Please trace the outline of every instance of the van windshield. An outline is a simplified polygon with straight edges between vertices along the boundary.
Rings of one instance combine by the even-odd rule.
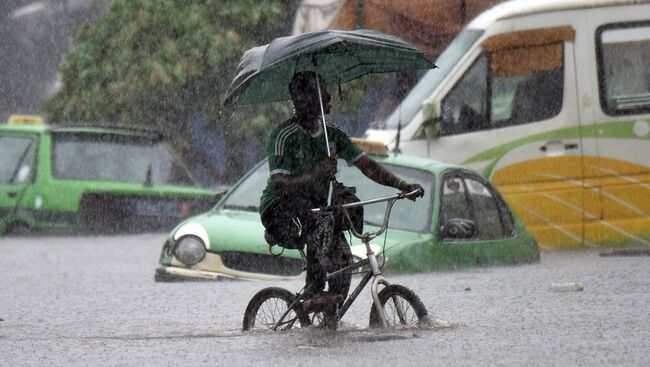
[[[28,137],[8,136],[0,136],[0,145],[2,148],[2,154],[0,154],[0,184],[8,184],[21,183],[27,178],[21,178],[19,173],[22,167],[27,167],[31,164],[33,151],[33,139]]]
[[[438,68],[428,71],[411,91],[400,105],[396,108],[385,122],[379,126],[384,129],[396,129],[400,120],[403,127],[407,125],[413,118],[420,109],[424,100],[428,98],[441,81],[457,63],[460,59],[482,35],[483,30],[473,29],[464,29],[441,54],[435,62]]]
[[[103,181],[127,183],[149,183],[153,185],[168,185],[195,186],[194,182],[183,164],[170,150],[163,140],[138,136],[130,136],[114,134],[55,133],[53,137],[52,172],[55,177],[61,179]]]

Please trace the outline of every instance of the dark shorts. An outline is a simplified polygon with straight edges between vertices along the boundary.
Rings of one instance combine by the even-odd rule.
[[[261,219],[262,223],[273,242],[268,245],[276,245],[290,249],[304,249],[306,234],[310,230],[316,227],[314,215],[310,209],[318,206],[312,201],[297,197],[295,198],[282,198],[274,203],[262,214]]]
[[[266,230],[277,243],[271,244],[292,249],[307,247],[307,271],[305,295],[308,297],[322,292],[326,282],[326,273],[319,260],[323,247],[319,240],[318,231],[318,215],[311,212],[311,208],[318,207],[312,202],[298,198],[293,198],[286,200],[279,200],[266,210],[261,219]],[[348,244],[343,233],[339,231],[333,234],[333,240],[325,253],[334,268],[329,270],[332,271],[352,264],[352,255]],[[346,298],[351,281],[351,274],[344,274],[328,281],[329,291],[339,294]]]

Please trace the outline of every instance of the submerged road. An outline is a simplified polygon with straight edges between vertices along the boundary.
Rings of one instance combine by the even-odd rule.
[[[241,365],[276,366],[406,366],[429,365],[452,366],[509,366],[532,365],[555,366],[649,366],[650,360],[650,256],[601,257],[596,253],[543,253],[541,263],[514,267],[482,268],[450,272],[386,276],[391,282],[406,285],[417,293],[429,310],[438,320],[437,327],[424,330],[379,331],[367,329],[370,294],[363,294],[344,318],[342,329],[334,334],[315,329],[280,333],[244,333],[240,331],[244,308],[252,295],[263,287],[277,285],[293,290],[301,288],[301,282],[259,282],[229,281],[205,283],[155,283],[153,277],[164,234],[143,234],[139,235],[83,237],[26,237],[0,238],[0,329],[0,366],[232,366]],[[548,289],[551,282],[584,282],[583,292],[553,292]]]

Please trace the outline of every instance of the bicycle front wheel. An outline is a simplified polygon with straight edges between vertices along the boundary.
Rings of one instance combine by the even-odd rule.
[[[285,330],[293,328],[300,328],[303,324],[307,324],[308,320],[301,321],[295,310],[291,310],[287,311],[296,298],[296,295],[285,289],[277,287],[272,287],[263,289],[254,295],[249,302],[244,315],[242,331],[259,330],[272,330],[277,326],[276,330]],[[281,320],[280,320],[285,313],[287,315]]]
[[[417,295],[409,289],[403,286],[391,284],[382,289],[378,295],[386,316],[387,324],[388,328],[407,327],[416,327],[425,324],[429,319],[426,308]],[[374,304],[371,306],[369,327],[374,328],[378,328],[383,327],[381,319]]]

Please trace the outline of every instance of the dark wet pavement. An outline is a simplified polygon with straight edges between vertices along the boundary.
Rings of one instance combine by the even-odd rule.
[[[153,276],[164,234],[127,235],[129,236],[1,238],[0,243],[0,269],[0,355],[0,366],[179,366],[215,365],[314,366],[336,365],[347,366],[481,365],[608,366],[617,365],[644,366],[650,364],[650,256],[624,256],[602,257],[592,252],[544,253],[539,264],[510,267],[485,268],[413,275],[386,275],[389,281],[407,286],[416,292],[432,314],[438,318],[437,327],[429,329],[387,331],[366,329],[371,301],[368,293],[363,293],[344,318],[342,329],[334,334],[320,330],[302,330],[280,333],[244,333],[240,331],[244,308],[252,294],[265,286],[279,286],[298,291],[302,282],[259,282],[229,281],[202,283],[154,283]],[[583,292],[553,292],[548,290],[550,283],[584,282]]]

